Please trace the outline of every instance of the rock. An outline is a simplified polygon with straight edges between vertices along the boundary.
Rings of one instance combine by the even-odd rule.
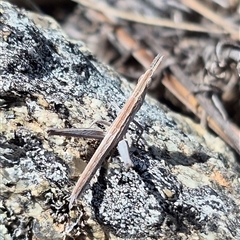
[[[190,120],[171,112],[149,97],[135,118],[145,127],[144,140],[134,146],[131,156],[135,167],[126,172],[116,154],[112,155],[111,161],[108,165],[104,164],[93,179],[85,192],[71,211],[68,210],[68,198],[79,173],[98,145],[98,141],[47,135],[46,130],[50,127],[89,127],[93,120],[103,120],[111,122],[116,116],[115,110],[111,107],[111,101],[122,105],[131,92],[131,86],[110,68],[98,62],[84,44],[68,39],[53,19],[21,10],[3,1],[0,3],[1,19],[1,77],[0,82],[1,104],[1,131],[0,135],[1,159],[1,204],[0,208],[1,220],[1,239],[61,239],[69,237],[75,238],[100,239],[109,236],[113,239],[129,239],[133,238],[166,239],[240,239],[239,186],[240,180],[238,176],[239,167],[233,153],[220,139],[201,129]],[[137,137],[135,127],[131,126],[129,131],[135,140]]]

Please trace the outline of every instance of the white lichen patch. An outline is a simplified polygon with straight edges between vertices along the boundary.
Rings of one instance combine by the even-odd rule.
[[[198,171],[185,166],[176,166],[173,170],[174,174],[175,173],[178,180],[180,182],[185,186],[189,188],[195,188],[210,184],[210,180],[206,175],[204,176]]]
[[[61,125],[61,121],[56,113],[50,112],[50,111],[43,108],[41,106],[35,105],[35,110],[34,108],[33,116],[37,121],[38,125],[48,127],[57,126]]]

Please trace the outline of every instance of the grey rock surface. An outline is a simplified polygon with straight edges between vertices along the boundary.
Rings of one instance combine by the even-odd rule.
[[[115,102],[121,107],[131,92],[131,86],[111,69],[97,61],[83,43],[70,41],[52,19],[18,9],[5,2],[0,2],[1,37],[0,68],[1,119],[0,146],[1,172],[0,239],[116,239],[240,239],[240,218],[239,201],[240,187],[239,168],[232,152],[220,139],[210,134],[188,119],[171,112],[149,97],[135,118],[144,128],[144,140],[134,145],[131,155],[135,168],[126,171],[116,153],[112,154],[111,161],[107,161],[98,172],[76,206],[69,212],[68,207],[68,198],[78,175],[98,145],[98,141],[47,135],[46,130],[50,127],[89,127],[93,120],[103,120],[111,122],[117,115],[110,103]],[[135,140],[138,132],[133,125],[129,131]]]

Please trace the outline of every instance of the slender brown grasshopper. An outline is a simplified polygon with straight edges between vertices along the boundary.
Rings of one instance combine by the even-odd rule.
[[[143,104],[145,96],[151,82],[151,79],[153,74],[161,62],[163,57],[164,56],[157,55],[153,61],[150,67],[139,79],[136,87],[132,94],[126,102],[125,104],[114,121],[105,135],[101,130],[85,129],[75,129],[71,131],[71,129],[62,129],[64,130],[50,129],[48,134],[55,135],[60,135],[89,137],[94,138],[94,134],[97,139],[103,139],[99,146],[90,160],[88,164],[79,178],[71,194],[70,199],[69,208],[72,208],[73,203],[82,192],[86,186],[90,181],[95,173],[112,149],[117,145],[122,158],[127,158],[128,165],[131,165],[131,162],[128,151],[128,146],[123,138],[126,133],[131,122],[132,122],[135,115]],[[75,131],[73,135],[72,133]]]

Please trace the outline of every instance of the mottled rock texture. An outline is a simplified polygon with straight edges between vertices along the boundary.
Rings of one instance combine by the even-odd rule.
[[[134,144],[130,154],[135,167],[126,172],[115,151],[92,180],[90,185],[71,211],[68,210],[68,198],[79,174],[100,142],[93,140],[48,136],[46,130],[50,127],[89,127],[93,120],[105,120],[111,122],[116,116],[116,112],[110,103],[115,102],[121,107],[133,88],[108,67],[98,62],[85,47],[83,43],[71,41],[64,34],[54,20],[18,9],[5,2],[0,2],[1,37],[0,66],[1,121],[0,144],[1,171],[0,238],[5,239],[79,239],[132,239],[240,239],[240,220],[239,199],[240,191],[239,168],[230,149],[218,138],[210,134],[188,119],[171,112],[148,97],[135,119],[144,127],[144,140]],[[134,124],[129,130],[134,140],[138,137]]]

